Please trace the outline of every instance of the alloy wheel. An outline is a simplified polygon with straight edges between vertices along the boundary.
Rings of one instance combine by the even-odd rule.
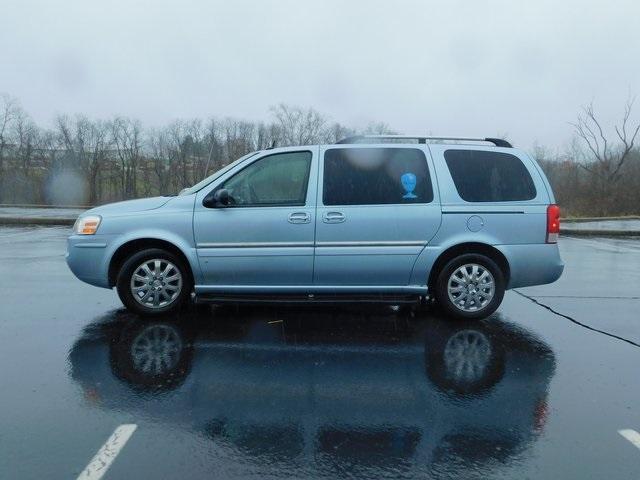
[[[165,259],[151,259],[146,260],[135,269],[132,275],[130,285],[131,292],[135,300],[142,305],[148,308],[155,309],[163,308],[174,302],[178,297],[182,289],[183,281],[182,274],[175,264]]]
[[[447,286],[447,290],[450,301],[459,309],[465,312],[473,312],[481,310],[487,306],[491,301],[495,293],[495,281],[493,276],[488,269],[481,265],[473,263],[460,266],[450,275]]]

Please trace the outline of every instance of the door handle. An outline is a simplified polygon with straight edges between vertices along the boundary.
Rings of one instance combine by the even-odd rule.
[[[295,213],[291,213],[288,217],[288,222],[294,224],[305,224],[310,222],[310,216],[308,213],[304,212],[293,212]]]
[[[323,222],[326,223],[341,223],[345,221],[346,220],[345,215],[341,212],[331,211],[323,214]]]

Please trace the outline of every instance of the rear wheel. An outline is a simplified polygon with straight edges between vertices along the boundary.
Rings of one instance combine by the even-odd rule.
[[[504,275],[496,263],[490,258],[480,254],[464,254],[449,261],[439,273],[434,287],[436,300],[445,313],[452,317],[464,319],[477,319],[489,316],[498,308],[504,295],[505,287]]]
[[[125,261],[121,268],[117,278],[117,289],[120,299],[128,309],[142,315],[156,315],[174,312],[180,308],[190,296],[192,285],[190,273],[183,261],[175,255],[165,250],[153,248],[143,250],[134,254]]]

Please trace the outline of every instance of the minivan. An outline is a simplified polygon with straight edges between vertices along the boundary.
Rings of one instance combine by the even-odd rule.
[[[145,316],[172,313],[192,299],[198,302],[385,302],[396,304],[433,300],[448,316],[469,319],[485,318],[499,307],[506,289],[551,283],[564,271],[557,244],[560,226],[560,212],[548,181],[538,164],[526,153],[513,147],[504,139],[411,136],[353,136],[334,144],[265,149],[246,155],[177,195],[133,200],[93,208],[80,215],[68,240],[67,264],[79,279],[96,286],[115,289],[126,308]]]

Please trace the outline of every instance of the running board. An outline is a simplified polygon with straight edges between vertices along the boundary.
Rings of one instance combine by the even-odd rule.
[[[412,304],[420,301],[420,296],[416,295],[387,295],[371,294],[367,295],[347,294],[338,295],[322,294],[304,294],[294,295],[290,294],[252,295],[240,295],[209,293],[202,293],[195,296],[196,303],[272,304],[280,304],[284,303],[293,304],[309,304],[362,303],[393,304]]]

